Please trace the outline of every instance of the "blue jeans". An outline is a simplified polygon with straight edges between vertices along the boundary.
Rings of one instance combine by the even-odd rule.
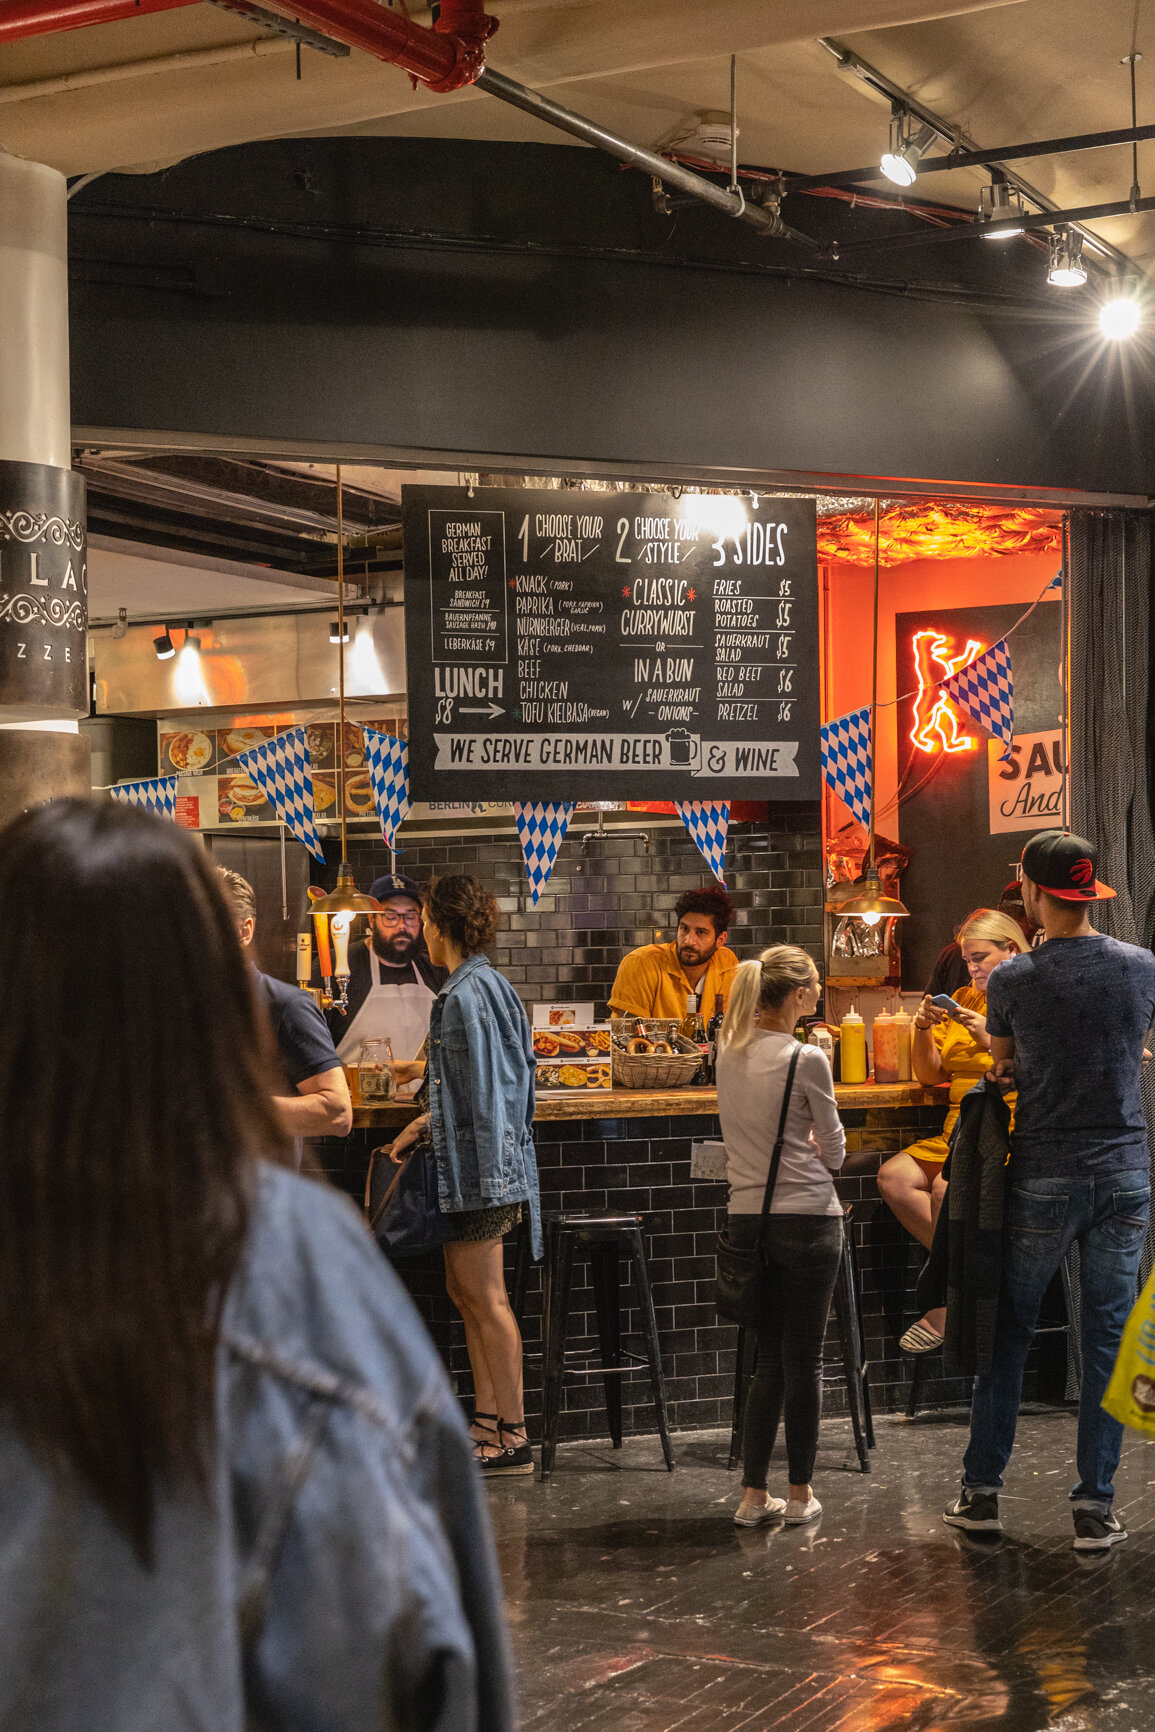
[[[1008,1186],[1002,1285],[992,1367],[974,1380],[969,1445],[964,1458],[963,1486],[997,1492],[1013,1448],[1024,1364],[1033,1340],[1044,1293],[1068,1248],[1077,1241],[1080,1249],[1082,1372],[1076,1455],[1080,1479],[1070,1496],[1075,1505],[1109,1508],[1114,1496],[1113,1476],[1120,1457],[1123,1426],[1101,1408],[1126,1320],[1136,1298],[1136,1279],[1150,1207],[1150,1177],[1147,1167],[1105,1175],[1015,1176],[1013,1163]]]

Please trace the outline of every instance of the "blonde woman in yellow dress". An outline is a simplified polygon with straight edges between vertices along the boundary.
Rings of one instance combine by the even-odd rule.
[[[878,1175],[878,1190],[902,1225],[928,1250],[947,1185],[941,1174],[962,1098],[993,1064],[986,1027],[986,983],[994,968],[1008,956],[1024,952],[1029,948],[1018,922],[998,910],[980,909],[968,916],[958,931],[958,943],[972,983],[953,994],[959,1009],[955,1016],[940,1010],[925,995],[913,1022],[912,1066],[915,1079],[925,1086],[950,1085],[949,1107],[941,1134],[920,1140],[881,1164]],[[920,1350],[937,1345],[934,1336],[941,1338],[943,1318],[936,1310],[921,1321],[930,1334]]]

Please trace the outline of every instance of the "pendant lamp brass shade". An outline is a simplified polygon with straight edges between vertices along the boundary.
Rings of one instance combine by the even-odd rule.
[[[379,912],[381,908],[380,902],[356,889],[351,869],[347,862],[342,861],[339,867],[336,886],[332,891],[312,902],[310,912],[315,915],[348,916]]]
[[[872,863],[864,874],[856,894],[845,901],[827,904],[828,909],[843,918],[850,917],[862,919],[872,924],[881,919],[908,916],[909,911],[900,900],[887,896],[883,891],[877,870]]]

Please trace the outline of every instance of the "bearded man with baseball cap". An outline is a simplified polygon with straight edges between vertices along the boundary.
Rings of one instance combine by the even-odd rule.
[[[363,1039],[389,1037],[395,1062],[404,1063],[418,1059],[428,1032],[431,1006],[447,976],[447,970],[432,964],[424,942],[421,923],[422,889],[412,878],[391,872],[375,879],[369,892],[381,905],[380,912],[368,915],[365,943],[351,945],[347,1012],[343,1018],[330,1012],[330,1024],[341,1061],[355,1065]],[[412,1079],[399,1092],[409,1094],[418,1084]]]
[[[1021,855],[1024,912],[1045,931],[1042,945],[998,964],[987,984],[987,1025],[996,1078],[1018,1089],[1008,1180],[1002,1280],[991,1370],[975,1380],[961,1494],[943,1514],[948,1525],[977,1531],[999,1531],[998,1492],[1013,1447],[1023,1372],[1045,1290],[1071,1244],[1079,1245],[1083,1368],[1077,1435],[1078,1482],[1071,1494],[1076,1550],[1104,1550],[1128,1537],[1112,1506],[1123,1428],[1101,1405],[1135,1293],[1150,1201],[1149,1152],[1139,1083],[1145,1040],[1155,1018],[1155,955],[1094,931],[1089,908],[1116,893],[1096,878],[1096,852],[1088,840],[1058,831],[1044,831],[1031,838]]]

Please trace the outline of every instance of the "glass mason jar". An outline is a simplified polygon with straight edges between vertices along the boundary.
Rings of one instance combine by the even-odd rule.
[[[395,1083],[391,1042],[386,1036],[364,1040],[361,1044],[358,1056],[358,1082],[361,1102],[366,1105],[382,1104],[395,1098]]]

